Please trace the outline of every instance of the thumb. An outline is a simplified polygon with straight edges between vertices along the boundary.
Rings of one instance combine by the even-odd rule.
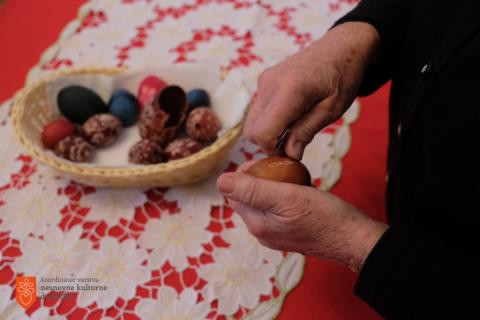
[[[228,198],[254,208],[264,211],[269,211],[277,205],[280,199],[279,196],[279,185],[280,183],[262,179],[259,179],[244,173],[237,172],[235,173],[226,173],[220,176],[217,181],[217,188]]]
[[[338,119],[339,115],[329,110],[334,110],[333,105],[335,97],[331,96],[323,100],[291,125],[289,137],[285,146],[285,153],[290,157],[299,160],[302,158],[305,147],[312,141],[316,134],[324,128]]]

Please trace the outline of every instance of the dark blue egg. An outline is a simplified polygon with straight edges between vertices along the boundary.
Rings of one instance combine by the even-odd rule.
[[[123,126],[127,127],[135,123],[139,116],[140,111],[137,99],[134,95],[127,91],[122,89],[114,92],[111,97],[109,103],[109,112],[119,118],[122,122]]]
[[[57,96],[57,102],[60,112],[73,123],[83,124],[89,118],[94,115],[107,112],[108,108],[107,106],[100,96],[93,91],[85,87],[76,85],[72,85],[62,89]]]
[[[193,89],[187,93],[187,99],[189,106],[189,110],[191,110],[200,107],[209,107],[210,105],[210,98],[207,92],[203,89]]]
[[[109,106],[113,100],[118,97],[123,96],[128,97],[128,99],[136,103],[137,99],[132,93],[127,90],[123,89],[119,89],[115,91],[114,91],[110,98],[109,102]]]

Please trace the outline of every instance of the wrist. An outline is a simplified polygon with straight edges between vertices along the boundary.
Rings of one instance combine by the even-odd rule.
[[[371,25],[365,22],[351,21],[353,22],[346,22],[336,26],[325,35],[325,38],[331,38],[342,48],[338,49],[352,54],[352,58],[356,58],[366,67],[375,62],[377,59],[379,53],[380,41],[380,36],[377,30]]]
[[[365,261],[379,240],[388,228],[386,224],[378,222],[365,216],[350,227],[351,231],[350,234],[347,234],[348,240],[347,250],[349,251],[346,255],[347,259],[344,264],[355,272],[359,272],[362,268]]]

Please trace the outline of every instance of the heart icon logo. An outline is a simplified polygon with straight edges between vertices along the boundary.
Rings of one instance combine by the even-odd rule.
[[[23,294],[20,294],[20,299],[23,305],[29,305],[31,302],[32,298],[32,294],[25,293],[21,293]]]
[[[16,279],[16,301],[22,308],[27,309],[31,307],[36,301],[36,277],[32,276],[18,276]]]

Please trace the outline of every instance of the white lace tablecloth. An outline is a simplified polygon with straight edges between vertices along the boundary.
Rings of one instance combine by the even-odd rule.
[[[70,181],[31,159],[20,147],[13,135],[9,113],[11,104],[9,100],[0,107],[0,318],[13,319],[107,319],[223,319],[227,318],[272,319],[279,313],[285,296],[302,278],[304,259],[301,255],[274,251],[261,246],[247,231],[242,221],[227,205],[214,186],[217,175],[200,185],[167,189],[133,190],[98,189]],[[323,34],[334,21],[358,1],[352,0],[158,0],[103,0],[87,2],[79,11],[78,18],[67,25],[56,44],[49,48],[28,75],[28,84],[51,71],[66,67],[97,66],[127,66],[131,68],[143,68],[161,63],[176,63],[200,61],[216,62],[222,69],[242,69],[248,76],[253,91],[256,75],[265,67],[279,61]],[[304,161],[315,180],[315,185],[326,190],[338,181],[341,171],[341,160],[350,147],[349,125],[358,117],[359,106],[357,101],[344,117],[317,136],[307,150]],[[102,291],[73,292],[56,300],[51,292],[40,290],[41,280],[55,277],[76,279],[93,277],[109,289]],[[37,302],[26,312],[15,302],[15,279],[21,275],[37,277]],[[218,172],[233,170],[244,161],[263,156],[257,147],[245,141],[239,141],[232,150],[229,160]]]

